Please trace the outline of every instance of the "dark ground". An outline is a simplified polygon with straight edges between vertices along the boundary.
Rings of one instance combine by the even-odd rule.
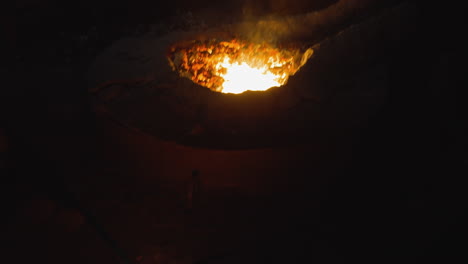
[[[369,120],[367,127],[346,142],[323,144],[316,148],[307,145],[288,148],[232,151],[194,149],[162,141],[126,128],[93,113],[88,102],[84,72],[94,56],[123,34],[135,34],[154,17],[145,4],[138,5],[120,1],[110,10],[107,5],[97,5],[92,11],[87,5],[67,6],[51,3],[7,11],[3,24],[6,47],[2,50],[7,66],[3,71],[14,80],[14,86],[2,86],[0,136],[3,214],[6,221],[1,235],[8,243],[8,263],[117,263],[126,259],[136,263],[277,263],[320,262],[346,262],[350,259],[381,261],[385,259],[413,261],[459,259],[467,246],[467,211],[464,178],[467,174],[467,127],[464,102],[466,44],[463,40],[463,10],[455,6],[421,6],[421,10],[434,21],[423,29],[389,63],[389,94],[382,110]],[[190,211],[185,201],[187,185],[194,169],[199,170],[204,190]],[[161,18],[174,16],[178,1],[174,6],[156,9]],[[158,256],[176,261],[156,260]]]

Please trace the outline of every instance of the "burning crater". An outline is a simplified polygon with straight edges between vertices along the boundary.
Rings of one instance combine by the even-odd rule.
[[[311,56],[314,51],[310,48],[304,51],[292,48],[276,48],[272,45],[265,43],[252,43],[234,38],[227,41],[221,41],[216,39],[204,40],[196,40],[174,44],[169,48],[168,57],[169,62],[173,70],[179,73],[180,77],[185,77],[200,85],[208,88],[213,91],[225,93],[239,94],[249,90],[252,91],[264,91],[273,87],[278,87],[286,84],[288,77],[295,74],[307,61]]]
[[[202,31],[173,32],[158,37],[150,36],[122,39],[100,55],[90,69],[89,80],[97,111],[128,127],[134,128],[164,140],[195,147],[223,149],[248,149],[297,144],[308,142],[332,142],[331,138],[349,134],[365,122],[385,101],[387,90],[387,63],[398,50],[388,47],[402,47],[405,40],[417,30],[417,6],[402,4],[347,27],[339,23],[344,28],[335,34],[330,34],[337,25],[333,20],[348,1],[342,1],[332,9],[284,20],[285,29],[296,29],[295,25],[307,25],[278,40],[241,34],[230,27]],[[270,32],[273,27],[262,30],[260,22],[258,32]],[[302,41],[291,36],[300,36],[303,29],[305,33]],[[319,27],[322,16],[328,26]],[[288,43],[280,46],[271,43]],[[249,90],[266,92],[244,92]]]

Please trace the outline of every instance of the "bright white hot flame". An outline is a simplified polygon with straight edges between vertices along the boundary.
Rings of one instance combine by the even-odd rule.
[[[240,94],[248,90],[255,91],[264,91],[273,87],[278,87],[285,83],[280,81],[285,78],[285,76],[277,75],[271,72],[268,67],[258,67],[260,68],[253,67],[244,62],[240,63],[230,63],[229,58],[225,58],[223,62],[217,66],[225,69],[225,73],[219,75],[224,79],[221,92],[226,93]]]

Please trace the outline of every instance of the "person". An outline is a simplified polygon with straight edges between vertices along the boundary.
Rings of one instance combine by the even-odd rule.
[[[198,199],[200,191],[200,186],[201,184],[199,172],[198,170],[193,170],[192,173],[191,178],[189,182],[187,193],[187,208],[190,213],[192,211],[194,206],[194,202]]]

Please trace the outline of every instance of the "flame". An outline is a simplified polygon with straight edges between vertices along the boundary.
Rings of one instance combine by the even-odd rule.
[[[248,90],[255,91],[264,91],[270,88],[282,86],[286,83],[289,76],[294,74],[307,60],[312,54],[311,48],[302,54],[299,50],[279,50],[267,44],[257,44],[242,42],[234,39],[229,42],[217,42],[213,40],[206,43],[190,43],[185,46],[172,46],[168,58],[174,70],[178,71],[181,76],[189,78],[196,83],[218,92],[238,94]]]
[[[242,93],[248,90],[255,91],[264,91],[270,88],[280,86],[285,83],[280,80],[284,78],[284,74],[280,75],[277,75],[269,71],[267,67],[254,68],[245,62],[235,63],[231,63],[229,58],[226,58],[223,62],[218,64],[217,67],[225,69],[225,73],[219,74],[224,80],[220,92],[237,94]]]

